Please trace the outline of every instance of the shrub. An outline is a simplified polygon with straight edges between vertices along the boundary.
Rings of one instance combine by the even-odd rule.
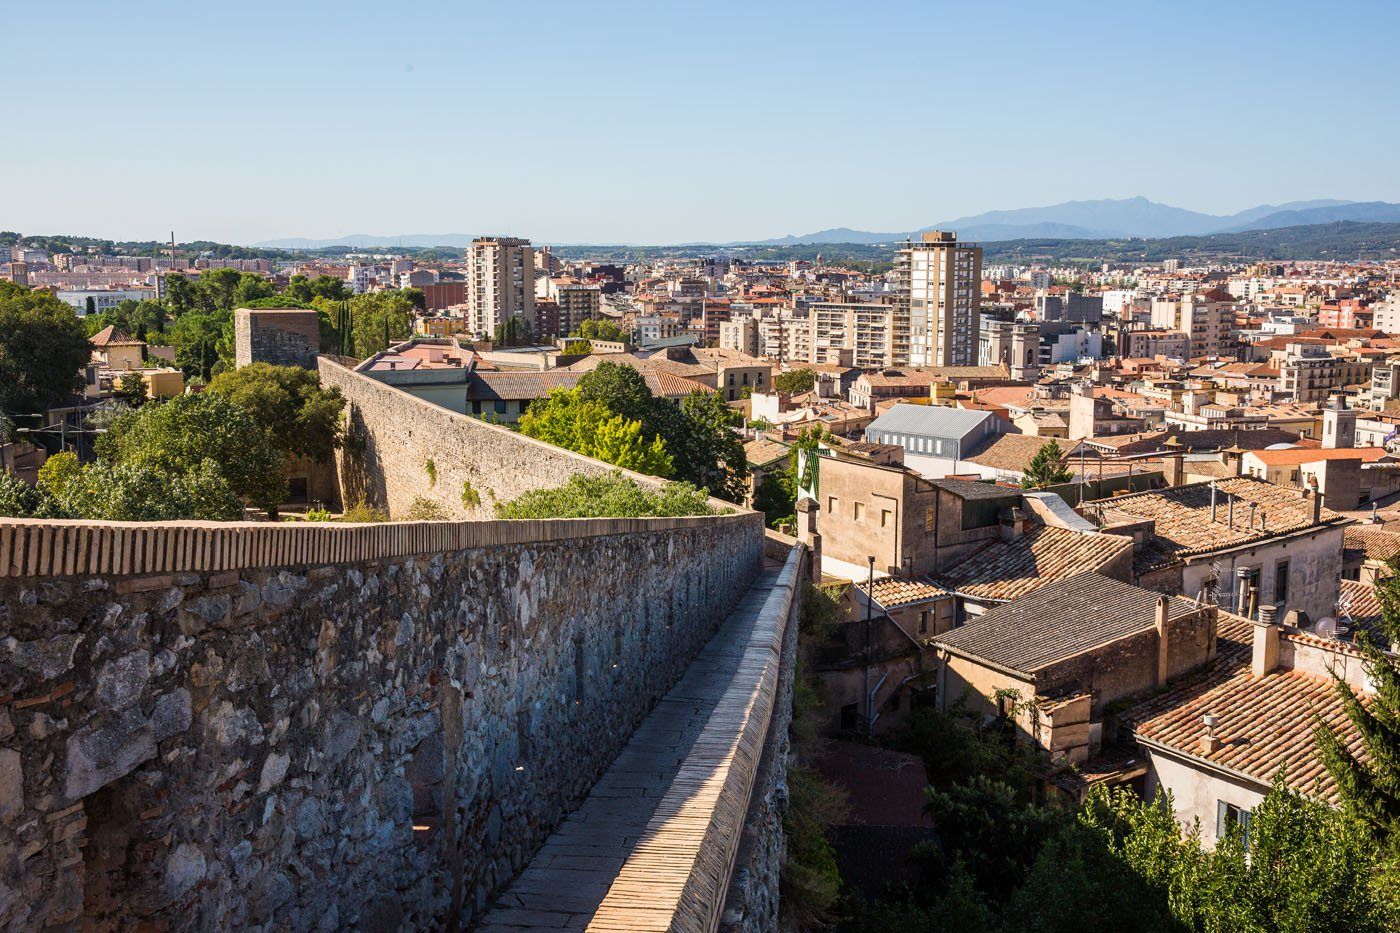
[[[417,497],[411,505],[406,517],[407,521],[446,521],[449,517],[446,511],[440,504],[422,497]]]
[[[550,489],[532,490],[513,500],[495,505],[497,517],[505,519],[683,516],[719,514],[709,505],[704,492],[687,483],[668,483],[659,490],[645,489],[616,470],[607,474],[592,476],[576,474],[561,486]]]

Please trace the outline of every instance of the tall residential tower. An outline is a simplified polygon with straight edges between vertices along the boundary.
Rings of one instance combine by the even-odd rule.
[[[487,237],[473,240],[469,254],[468,295],[470,327],[478,333],[491,337],[497,326],[513,318],[521,318],[532,325],[534,321],[535,273],[534,251],[529,240],[505,237]]]
[[[979,246],[958,243],[953,232],[934,231],[923,233],[920,240],[910,242],[895,255],[897,302],[894,326],[893,355],[896,360],[906,359],[911,366],[961,366],[977,364],[979,348],[979,320],[982,250]]]

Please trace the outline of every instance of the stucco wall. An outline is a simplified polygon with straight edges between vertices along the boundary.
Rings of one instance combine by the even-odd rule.
[[[419,928],[440,926],[455,913],[467,921],[579,800],[754,578],[763,546],[761,515],[712,518],[567,524],[573,537],[552,536],[549,522],[248,529],[244,544],[232,545],[239,527],[83,530],[14,535],[15,522],[1,527],[0,652],[0,929],[76,924],[85,916],[179,928]],[[301,563],[290,555],[359,546],[362,537],[384,556],[336,563]],[[411,554],[414,541],[440,540],[436,528],[468,536],[469,547]],[[146,565],[177,569],[162,573],[82,575],[81,569]]]
[[[1160,792],[1170,792],[1174,812],[1179,822],[1188,830],[1198,822],[1202,841],[1212,847],[1216,841],[1218,803],[1222,800],[1251,811],[1265,798],[1266,790],[1254,784],[1188,766],[1176,758],[1158,750],[1144,747],[1150,764],[1145,785],[1145,799],[1154,800]]]

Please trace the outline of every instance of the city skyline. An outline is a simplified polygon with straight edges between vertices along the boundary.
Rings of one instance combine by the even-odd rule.
[[[121,239],[161,238],[173,227],[182,238],[247,243],[283,237],[429,232],[496,233],[564,243],[666,243],[763,239],[839,226],[898,231],[992,209],[1139,195],[1192,210],[1223,213],[1294,199],[1400,200],[1400,179],[1373,155],[1396,148],[1400,130],[1382,116],[1393,110],[1400,68],[1383,48],[1400,17],[1392,6],[1360,2],[1324,19],[1302,8],[1179,4],[1164,12],[1077,3],[1075,16],[1031,6],[1002,10],[995,20],[970,7],[875,4],[856,13],[830,4],[680,9],[603,3],[581,18],[569,7],[542,3],[528,19],[509,9],[426,4],[394,19],[373,8],[313,3],[291,9],[253,4],[236,16],[164,5],[83,6],[63,25],[61,69],[51,67],[53,24],[34,6],[10,14],[14,34],[34,36],[0,64],[0,78],[27,91],[11,100],[11,119],[28,143],[0,154],[9,185],[0,227],[28,232],[81,232]],[[958,183],[912,187],[897,180],[923,158],[958,159]]]

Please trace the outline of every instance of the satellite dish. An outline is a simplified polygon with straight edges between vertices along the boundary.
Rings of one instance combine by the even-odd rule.
[[[1338,624],[1336,619],[1332,617],[1325,617],[1317,621],[1314,627],[1314,631],[1318,636],[1328,638],[1336,638],[1338,634]]]

